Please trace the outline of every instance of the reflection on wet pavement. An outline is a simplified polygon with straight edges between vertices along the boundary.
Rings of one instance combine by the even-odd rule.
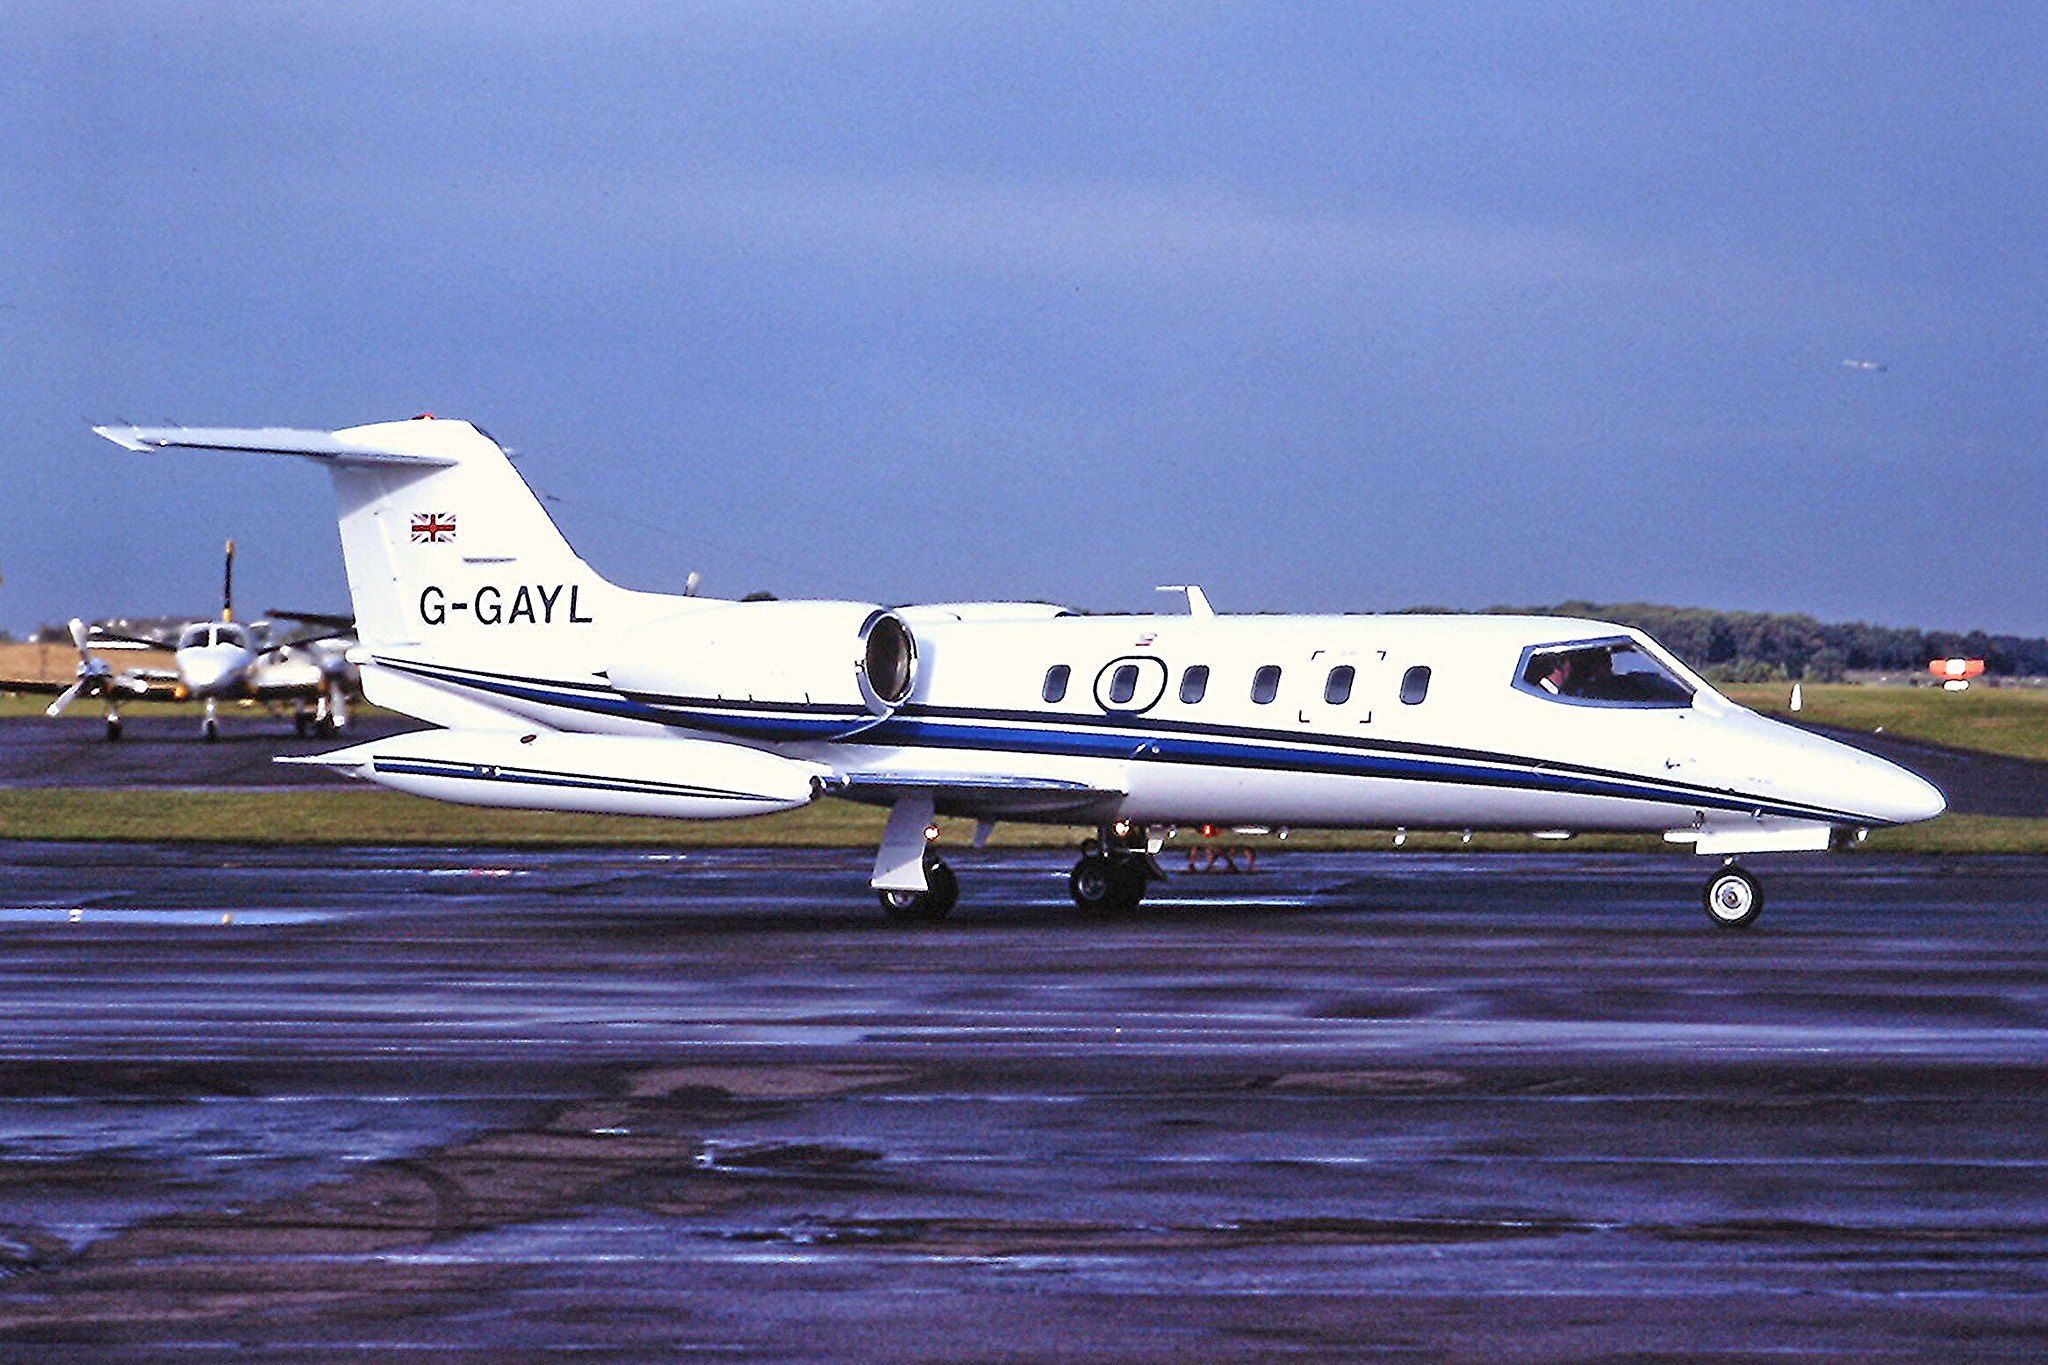
[[[1202,1359],[1380,1352],[1459,1360],[1661,1354],[1929,1354],[1964,1339],[1971,1357],[2039,1357],[2048,1325],[2048,937],[2039,920],[2048,862],[1795,859],[1773,868],[1773,910],[1753,934],[1715,932],[1696,907],[1695,867],[1679,858],[1285,854],[1119,921],[1080,918],[1064,902],[1064,868],[1040,854],[963,859],[964,905],[946,925],[908,930],[878,916],[857,854],[224,850],[10,845],[0,878],[0,1344],[145,1349],[578,1349],[920,1359]]]

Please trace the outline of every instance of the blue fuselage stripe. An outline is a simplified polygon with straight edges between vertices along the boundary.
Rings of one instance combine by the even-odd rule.
[[[1882,823],[1853,813],[1592,770],[1574,770],[1524,756],[1463,750],[1457,756],[1361,747],[1304,744],[1301,736],[1274,732],[1267,743],[1181,732],[1075,723],[1049,716],[1001,726],[949,718],[943,713],[899,715],[878,722],[863,712],[824,717],[813,714],[778,715],[656,705],[594,690],[569,691],[545,681],[382,659],[382,664],[435,681],[548,705],[766,741],[832,741],[863,745],[985,750],[1447,783],[1593,796],[1851,824]],[[847,737],[848,727],[863,721],[870,727]]]

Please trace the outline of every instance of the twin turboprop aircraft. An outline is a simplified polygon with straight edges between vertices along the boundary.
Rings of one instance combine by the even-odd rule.
[[[123,732],[121,709],[123,701],[202,701],[201,737],[209,742],[219,739],[218,703],[223,700],[261,702],[273,707],[291,704],[298,733],[332,734],[348,725],[348,695],[356,685],[353,667],[345,661],[346,640],[353,636],[352,618],[304,613],[272,612],[274,617],[309,627],[287,637],[278,634],[272,621],[240,622],[235,619],[233,595],[235,544],[231,539],[225,545],[222,609],[218,619],[187,622],[171,634],[136,634],[87,625],[75,617],[68,625],[79,659],[72,683],[62,687],[40,679],[0,680],[0,691],[57,692],[45,713],[56,718],[82,697],[104,702],[106,739],[118,742]],[[172,654],[172,669],[112,668],[94,649],[157,649]]]
[[[982,603],[896,608],[860,602],[738,602],[630,591],[605,581],[576,556],[495,442],[468,422],[424,418],[332,431],[97,427],[129,450],[204,449],[302,456],[329,468],[361,644],[352,652],[370,700],[441,727],[302,759],[418,795],[481,805],[711,819],[784,811],[829,795],[889,808],[870,883],[894,918],[941,919],[957,900],[957,877],[927,844],[936,814],[1000,821],[1094,825],[1069,884],[1084,909],[1132,908],[1161,873],[1153,856],[1170,826],[1195,824],[1515,831],[1557,836],[1586,831],[1654,832],[1725,861],[1706,884],[1705,907],[1718,925],[1747,926],[1762,911],[1762,889],[1735,854],[1822,849],[1862,829],[1931,819],[1945,807],[1936,788],[1889,762],[1759,716],[1727,700],[1641,632],[1596,621],[1504,616],[1220,616],[1192,589],[1187,616],[1084,616],[1048,604]]]

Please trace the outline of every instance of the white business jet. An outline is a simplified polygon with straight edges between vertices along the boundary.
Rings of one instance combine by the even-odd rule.
[[[308,760],[411,793],[480,805],[710,819],[766,814],[833,795],[890,809],[871,881],[892,917],[937,920],[956,903],[956,875],[927,845],[936,814],[976,818],[978,844],[997,820],[1095,825],[1070,882],[1083,908],[1131,908],[1160,873],[1152,855],[1175,824],[1519,831],[1559,837],[1582,831],[1651,831],[1725,861],[1708,881],[1704,903],[1717,924],[1747,926],[1764,905],[1759,883],[1734,854],[1824,849],[1867,828],[1927,820],[1945,808],[1935,787],[1882,759],[1761,717],[1727,700],[1641,632],[1597,621],[1503,616],[1222,616],[1191,588],[1185,616],[1087,616],[1040,604],[980,603],[891,609],[867,602],[721,600],[630,591],[605,581],[576,556],[496,443],[469,422],[423,418],[334,431],[96,428],[129,450],[205,449],[305,456],[331,472],[360,642],[354,651],[368,699],[444,728],[376,740]]]

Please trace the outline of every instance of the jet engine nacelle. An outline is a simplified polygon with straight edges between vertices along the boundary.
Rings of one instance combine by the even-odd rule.
[[[657,620],[624,636],[606,673],[614,689],[693,725],[768,738],[831,738],[858,732],[893,714],[910,697],[917,679],[917,645],[912,631],[897,614],[870,603],[774,601],[710,605]]]
[[[771,813],[808,804],[831,769],[735,744],[677,737],[643,738],[564,733],[449,729],[393,735],[332,753],[278,761],[315,764],[416,795],[476,805],[693,819],[726,819]]]

